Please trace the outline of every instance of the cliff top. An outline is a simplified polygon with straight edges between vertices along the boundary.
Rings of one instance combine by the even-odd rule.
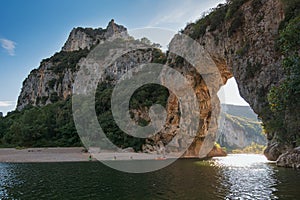
[[[115,23],[114,19],[112,19],[108,24],[106,28],[105,29],[99,28],[94,29],[92,28],[83,28],[81,27],[73,28],[66,42],[62,48],[62,51],[74,51],[87,48],[88,49],[102,41],[114,37],[128,37],[127,29],[123,26]]]

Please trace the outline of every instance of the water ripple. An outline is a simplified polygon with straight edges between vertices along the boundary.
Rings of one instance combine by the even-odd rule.
[[[31,200],[52,199],[102,199],[106,200],[117,199],[175,199],[202,200],[221,199],[273,199],[288,200],[300,198],[300,191],[298,188],[300,184],[300,170],[296,171],[291,169],[278,168],[270,164],[261,156],[236,155],[214,159],[209,161],[189,160],[179,160],[166,168],[155,172],[144,174],[131,174],[119,172],[111,169],[98,162],[72,163],[45,163],[11,164],[0,164],[0,199],[27,199]]]
[[[226,188],[229,188],[229,191],[225,198],[226,199],[242,199],[257,200],[261,199],[265,200],[278,199],[278,197],[273,193],[277,191],[276,187],[278,183],[275,174],[274,169],[269,165],[267,161],[263,156],[259,155],[230,155],[223,158],[216,158],[215,161],[216,166],[222,167],[221,168],[219,176],[224,178],[219,182]]]

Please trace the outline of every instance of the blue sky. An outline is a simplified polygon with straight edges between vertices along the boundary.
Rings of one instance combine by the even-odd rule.
[[[60,50],[73,27],[101,27],[105,28],[111,19],[115,19],[116,23],[121,24],[129,29],[134,29],[148,27],[160,27],[170,29],[177,31],[185,27],[188,22],[192,22],[201,17],[202,13],[219,4],[225,2],[225,0],[184,0],[122,0],[118,1],[100,0],[42,0],[28,0],[24,1],[20,0],[1,0],[0,25],[0,112],[6,112],[15,108],[16,102],[21,89],[23,80],[26,78],[31,70],[38,67],[41,60],[49,57]],[[226,95],[227,91],[234,93],[238,93],[234,87],[234,80],[232,85],[225,93],[226,98],[233,95]],[[227,103],[242,104],[246,104],[236,97]]]

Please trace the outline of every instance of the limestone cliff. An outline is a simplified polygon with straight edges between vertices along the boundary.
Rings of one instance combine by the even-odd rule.
[[[125,27],[118,25],[111,19],[106,29],[98,28],[99,29],[85,28],[74,28],[71,32],[68,39],[62,49],[62,51],[57,53],[51,57],[42,61],[38,69],[33,69],[23,83],[23,87],[18,99],[17,109],[20,110],[24,109],[27,105],[36,106],[40,106],[49,104],[60,100],[64,100],[71,95],[75,76],[80,64],[84,62],[87,55],[94,46],[104,41],[119,38],[128,39],[127,29]],[[117,61],[114,65],[109,67],[107,71],[107,76],[114,76],[118,77],[134,66],[138,63],[145,63],[151,60],[151,52],[143,54],[141,53],[130,53]],[[124,68],[125,70],[119,70],[119,68]]]
[[[250,146],[253,142],[260,145],[266,145],[266,138],[263,132],[262,128],[261,123],[257,118],[257,117],[251,109],[250,107],[246,106],[222,105],[221,115],[225,118],[219,126],[218,138],[218,142],[222,147],[226,147],[228,150],[239,149],[243,149],[248,146]]]
[[[114,20],[111,20],[108,25],[106,29],[99,28],[95,29],[89,28],[83,28],[79,27],[72,30],[68,38],[68,39],[62,48],[62,51],[76,51],[82,49],[86,49],[86,47],[89,51],[91,48],[97,44],[109,39],[117,37],[121,37],[124,38],[128,37],[127,30],[126,28],[122,26],[115,23]]]
[[[204,46],[214,60],[217,66],[225,70],[220,70],[225,85],[227,79],[233,76],[236,78],[241,96],[247,101],[262,120],[264,122],[271,116],[268,116],[270,108],[267,99],[267,95],[272,86],[281,81],[284,77],[282,65],[282,57],[275,47],[278,35],[280,23],[283,21],[285,16],[282,3],[278,0],[263,0],[259,1],[242,1],[242,4],[236,5],[237,0],[225,5],[221,5],[208,16],[201,20],[193,24],[188,25],[183,31],[183,33],[191,36]],[[203,130],[198,134],[203,136]],[[203,116],[204,119],[210,115]]]
[[[210,94],[207,85],[204,80],[187,61],[170,53],[167,64],[179,71],[191,81],[190,85],[193,87],[198,99],[201,109],[199,126],[201,127],[193,143],[184,156],[198,156],[200,150],[206,137],[214,137],[217,130],[217,118],[212,118],[211,110],[220,111],[220,106],[218,100],[216,100],[216,93],[220,88],[230,78],[234,76],[238,84],[241,96],[250,104],[253,109],[263,121],[268,119],[269,104],[267,100],[267,95],[272,86],[281,81],[284,77],[282,66],[282,56],[276,51],[275,46],[280,24],[284,18],[283,6],[279,0],[252,0],[236,1],[234,0],[225,5],[220,5],[207,16],[194,23],[188,25],[182,32],[182,33],[190,36],[203,46],[215,63],[223,80],[223,83],[212,83],[213,87],[213,94]],[[176,96],[171,94],[168,103],[168,117],[165,129],[160,132],[161,136],[157,138],[152,138],[155,144],[161,137],[165,144],[173,137],[178,133],[179,114],[179,104]],[[185,144],[180,143],[180,137],[176,145],[183,148]],[[208,125],[213,124],[209,130]]]
[[[201,110],[199,118],[199,129],[193,142],[185,155],[194,157],[199,155],[204,139],[210,137],[214,138],[218,128],[218,118],[212,115],[212,110],[219,114],[220,110],[219,100],[216,95],[221,86],[225,84],[228,79],[234,76],[237,81],[241,96],[247,101],[263,123],[267,122],[272,116],[267,96],[272,87],[283,81],[286,75],[282,66],[284,57],[276,48],[280,25],[285,18],[284,6],[280,0],[231,0],[225,5],[220,5],[207,16],[186,26],[182,33],[190,36],[200,44],[214,61],[221,76],[222,82],[211,83],[212,94],[202,76],[184,59],[170,53],[166,63],[178,71],[188,79],[198,99]],[[78,69],[78,64],[85,61],[85,56],[94,46],[104,40],[109,40],[117,37],[128,38],[125,27],[117,25],[112,20],[106,29],[87,29],[79,28],[73,29],[61,52],[56,54],[52,57],[43,61],[37,70],[33,70],[23,84],[22,90],[18,100],[18,111],[29,105],[45,105],[61,99],[66,99],[72,92],[72,85],[75,73]],[[180,113],[179,101],[174,94],[170,93],[167,105],[167,119],[164,128],[157,134],[146,141],[148,147],[152,148],[159,143],[166,144],[175,138],[173,144],[174,148],[182,149],[188,146],[183,139],[178,137]],[[109,67],[107,74],[112,74],[113,79],[118,79],[121,75],[138,63],[146,63],[154,59],[151,51],[137,55],[136,53],[126,56],[116,64]],[[280,154],[284,153],[287,149],[275,147],[273,151],[270,147],[266,155],[276,155],[267,157],[275,161]],[[276,132],[267,129],[269,147],[276,145]],[[287,113],[287,118],[293,116]],[[182,47],[178,43],[177,48]],[[293,120],[287,120],[288,124]]]

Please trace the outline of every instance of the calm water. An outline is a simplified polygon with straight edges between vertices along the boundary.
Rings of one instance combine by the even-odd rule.
[[[290,169],[278,168],[271,164],[267,163],[263,156],[251,155],[232,155],[224,158],[219,158],[208,161],[186,160],[179,160],[168,167],[156,172],[144,174],[129,174],[116,171],[109,168],[97,162],[75,163],[11,164],[0,163],[0,199],[242,199],[288,199],[286,200],[300,199],[300,171]]]

